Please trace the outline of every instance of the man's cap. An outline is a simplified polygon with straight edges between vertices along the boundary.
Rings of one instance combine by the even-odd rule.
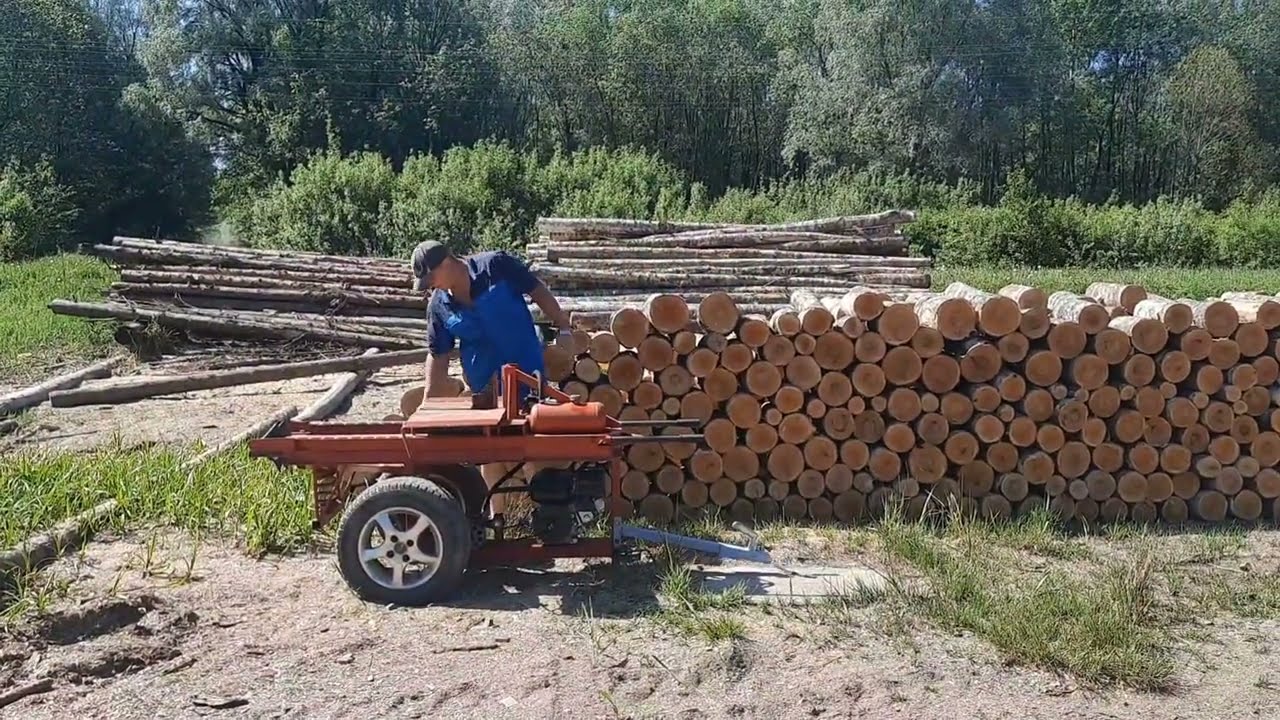
[[[413,251],[411,263],[414,278],[414,290],[420,292],[429,289],[430,277],[433,270],[440,265],[449,254],[448,248],[443,244],[437,241],[425,241],[418,244]]]

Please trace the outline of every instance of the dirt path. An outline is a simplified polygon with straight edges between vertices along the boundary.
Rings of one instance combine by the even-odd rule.
[[[1145,719],[1277,718],[1277,689],[1261,681],[1280,635],[1276,622],[1232,621],[1229,631],[1184,653],[1176,692],[1167,695],[1123,691],[1090,692],[1053,673],[1006,666],[980,640],[943,634],[912,622],[895,632],[876,605],[850,610],[838,622],[816,623],[805,609],[742,609],[743,634],[718,641],[683,633],[660,619],[652,564],[587,566],[566,563],[549,572],[493,572],[472,577],[465,596],[450,606],[421,609],[383,608],[360,603],[344,588],[328,554],[253,561],[229,546],[196,546],[168,534],[157,545],[138,538],[94,543],[82,559],[66,560],[54,568],[54,577],[73,578],[69,593],[39,625],[0,641],[0,687],[49,676],[56,689],[0,710],[4,718],[455,718],[1110,718]]]
[[[128,404],[63,408],[54,408],[45,403],[23,420],[23,428],[7,439],[0,438],[9,450],[34,447],[71,451],[85,451],[106,443],[119,442],[127,447],[155,443],[192,443],[196,441],[212,444],[235,435],[250,425],[269,416],[278,409],[292,405],[302,408],[322,396],[340,375],[336,374],[285,381],[271,382],[151,398]],[[377,371],[332,419],[379,420],[391,413],[399,412],[400,395],[422,379],[421,365],[413,365]],[[146,367],[137,370],[136,375],[147,374]]]

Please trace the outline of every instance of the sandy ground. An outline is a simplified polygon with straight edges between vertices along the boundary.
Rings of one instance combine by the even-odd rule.
[[[614,566],[562,562],[554,570],[476,574],[456,603],[425,609],[386,608],[359,603],[344,587],[328,554],[251,561],[233,548],[205,544],[195,549],[178,535],[165,535],[159,551],[148,555],[141,537],[96,542],[81,557],[64,560],[50,571],[72,581],[69,595],[49,616],[0,640],[0,687],[51,677],[55,689],[0,710],[0,718],[178,718],[208,716],[256,718],[1109,718],[1140,719],[1276,718],[1280,690],[1256,680],[1269,669],[1280,631],[1275,622],[1232,621],[1229,633],[1188,650],[1173,694],[1087,690],[1053,673],[1003,665],[983,642],[912,626],[903,634],[888,632],[876,605],[856,611],[838,626],[816,626],[803,610],[775,608],[739,611],[747,626],[744,637],[719,641],[683,634],[656,620],[653,565],[638,559]]]
[[[287,406],[305,407],[323,395],[342,374],[335,374],[149,398],[128,404],[54,408],[46,403],[22,419],[23,427],[7,437],[0,436],[0,452],[35,446],[66,451],[86,451],[107,442],[120,442],[126,447],[155,443],[218,443]],[[381,370],[371,375],[362,388],[329,419],[379,420],[391,413],[399,412],[399,399],[404,392],[423,380],[421,364]],[[136,369],[128,379],[157,373],[144,367]],[[104,380],[86,384],[86,388],[119,380]]]
[[[174,533],[146,537],[102,538],[44,573],[54,584],[65,584],[67,594],[35,622],[0,634],[0,692],[43,678],[53,679],[54,689],[0,708],[0,718],[612,718],[1082,718],[1157,719],[1280,718],[1280,674],[1271,660],[1280,642],[1280,623],[1240,619],[1215,621],[1211,639],[1186,642],[1174,691],[1165,694],[1086,689],[1067,676],[1007,665],[982,640],[939,632],[912,618],[905,631],[890,631],[879,604],[855,610],[838,623],[817,623],[805,610],[753,609],[739,613],[747,628],[740,638],[715,641],[681,632],[658,618],[654,566],[646,562],[595,565],[561,562],[554,570],[474,574],[463,597],[449,605],[423,609],[385,608],[361,603],[342,584],[330,552],[252,561],[236,548],[207,541],[197,547]],[[330,387],[333,376],[158,398],[116,407],[41,408],[0,446],[0,454],[16,447],[85,450],[104,442],[218,442],[286,405],[304,406]],[[369,421],[397,411],[399,396],[421,378],[419,366],[377,372],[337,417]],[[783,555],[792,561],[855,562],[793,549]]]

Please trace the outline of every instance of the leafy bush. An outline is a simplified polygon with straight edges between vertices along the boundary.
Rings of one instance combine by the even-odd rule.
[[[1255,268],[1274,267],[1280,255],[1280,192],[1269,190],[1255,203],[1237,201],[1227,209],[1217,227],[1218,251],[1222,262],[1233,266]]]
[[[461,253],[479,249],[510,249],[522,245],[543,205],[534,191],[534,161],[503,143],[482,142],[472,147],[457,147],[446,152],[443,157],[415,156],[407,162],[397,181],[394,198],[384,234],[391,239],[392,248],[403,255],[419,242],[428,239],[444,240],[455,252]]]
[[[1269,264],[1273,249],[1280,250],[1280,196],[1268,195],[1256,203],[1239,202],[1221,216],[1192,200],[1160,200],[1140,206],[1110,204],[1090,207],[1074,199],[1052,199],[1034,192],[1024,177],[1014,174],[998,206],[949,208],[922,212],[920,219],[906,229],[917,251],[935,258],[940,264],[956,266],[1000,266],[1132,268],[1148,266],[1201,267],[1220,264],[1241,267],[1257,267]]]
[[[667,219],[683,215],[687,206],[688,184],[676,168],[660,159],[658,154],[629,149],[614,150],[596,147],[583,151],[568,153],[557,152],[537,173],[537,194],[542,198],[550,213],[561,217],[613,217],[637,219]]]
[[[71,191],[56,182],[52,169],[45,164],[29,172],[13,166],[0,171],[0,261],[7,262],[55,253],[74,244],[73,230],[78,214]]]
[[[382,232],[384,214],[388,208],[397,177],[389,162],[377,154],[363,153],[345,157],[333,152],[325,152],[314,156],[294,172],[287,182],[280,180],[258,200],[237,206],[230,219],[237,234],[244,242],[254,246],[361,255],[386,255],[391,249],[391,244]]]

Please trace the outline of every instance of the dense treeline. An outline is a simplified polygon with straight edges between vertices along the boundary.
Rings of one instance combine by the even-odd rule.
[[[1042,2],[926,0],[121,0],[26,0],[0,5],[0,256],[31,254],[81,238],[117,233],[188,235],[215,213],[258,241],[313,243],[358,207],[375,207],[378,226],[358,227],[358,248],[373,251],[404,244],[410,235],[442,231],[459,242],[518,244],[538,212],[590,206],[630,215],[743,211],[825,214],[839,210],[838,195],[953,210],[925,217],[922,244],[944,250],[959,236],[966,259],[988,247],[997,260],[1031,224],[1049,233],[1014,255],[1033,262],[1127,262],[1153,241],[1131,239],[1185,221],[1187,236],[1249,226],[1236,234],[1257,237],[1273,203],[1263,193],[1276,179],[1275,147],[1280,146],[1280,2],[1188,0],[1048,0]],[[319,196],[334,208],[311,229],[273,227],[295,215],[302,221]],[[1185,263],[1235,258],[1215,233]],[[450,161],[447,151],[479,144],[475,162]],[[281,190],[298,181],[321,196]],[[630,147],[623,168],[610,167]]]

